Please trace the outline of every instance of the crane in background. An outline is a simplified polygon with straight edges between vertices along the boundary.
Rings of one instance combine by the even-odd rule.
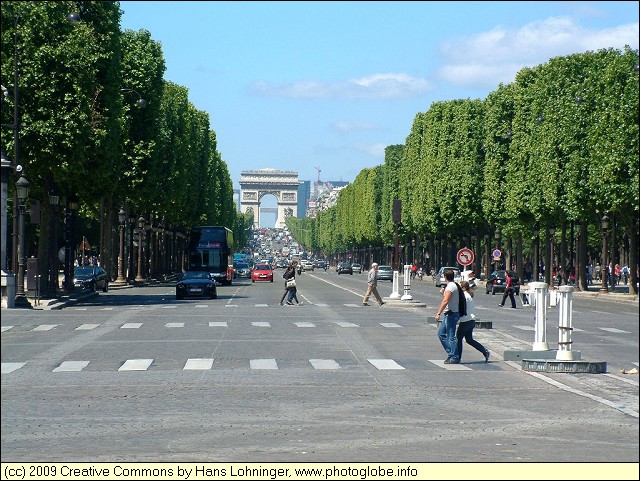
[[[320,175],[321,169],[318,167],[314,167],[318,172],[317,184],[321,183],[320,182]]]

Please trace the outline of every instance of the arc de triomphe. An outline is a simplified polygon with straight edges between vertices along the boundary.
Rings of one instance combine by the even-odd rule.
[[[254,217],[254,228],[258,228],[260,224],[260,202],[263,196],[269,194],[274,195],[277,200],[277,216],[275,224],[276,229],[284,227],[286,218],[290,216],[297,217],[298,188],[299,184],[297,171],[282,171],[274,169],[259,169],[261,170],[241,171],[240,190],[241,213],[252,213]]]

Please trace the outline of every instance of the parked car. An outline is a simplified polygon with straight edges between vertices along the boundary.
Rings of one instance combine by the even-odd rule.
[[[353,263],[352,266],[352,271],[356,273],[361,274],[362,272],[362,265],[358,263]]]
[[[486,285],[486,294],[492,293],[493,296],[497,293],[502,293],[505,291],[506,281],[506,270],[498,270],[492,272],[490,276],[487,278]],[[518,275],[513,271],[508,271],[512,278],[514,289],[515,295],[519,295],[520,291],[520,281]]]
[[[176,299],[180,300],[186,297],[207,297],[211,299],[217,299],[217,293],[216,282],[212,277],[210,273],[206,271],[185,271],[182,275],[176,285]]]
[[[100,289],[104,292],[108,292],[109,281],[109,277],[106,271],[100,266],[76,266],[74,269],[74,276],[73,283],[76,288],[87,289],[94,291]]]
[[[274,276],[272,268],[270,264],[263,263],[255,264],[253,269],[251,272],[251,278],[252,282],[261,281],[266,281],[273,282],[273,276]]]
[[[342,262],[337,264],[336,271],[338,275],[343,274],[348,274],[352,275],[353,273],[352,265],[350,263]]]
[[[251,276],[251,271],[250,266],[248,263],[242,262],[234,262],[234,277],[237,278],[250,278]]]
[[[391,266],[385,265],[379,265],[378,268],[378,272],[377,276],[378,280],[388,280],[392,282],[393,280],[393,271]]]
[[[454,274],[454,282],[458,283],[462,280],[461,275],[460,269],[456,267],[450,266],[440,267],[435,279],[437,287],[446,287],[447,282],[444,276],[444,271],[448,269],[453,270]]]

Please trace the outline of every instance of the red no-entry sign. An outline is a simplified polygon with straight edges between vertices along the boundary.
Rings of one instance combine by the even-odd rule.
[[[457,259],[458,263],[464,266],[466,266],[472,264],[474,259],[474,255],[472,250],[468,248],[463,248],[458,251],[457,255]]]

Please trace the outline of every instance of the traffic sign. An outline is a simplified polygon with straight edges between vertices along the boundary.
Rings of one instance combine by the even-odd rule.
[[[459,264],[466,266],[472,264],[474,259],[474,255],[472,250],[468,248],[463,248],[458,251],[457,256],[457,260]]]
[[[501,258],[502,253],[501,250],[497,249],[494,249],[492,254],[494,260],[500,260]]]

